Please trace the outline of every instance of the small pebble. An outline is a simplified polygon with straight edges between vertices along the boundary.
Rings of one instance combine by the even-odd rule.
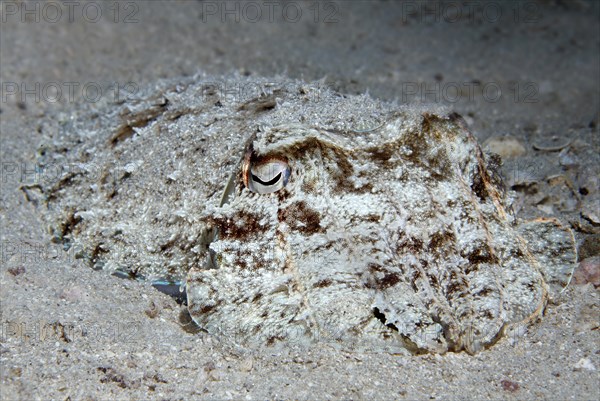
[[[513,392],[514,392],[518,391],[520,387],[518,383],[505,379],[501,381],[501,384],[504,391]]]
[[[583,284],[592,283],[596,287],[600,287],[600,256],[594,256],[581,261],[573,276],[573,282],[576,284]]]
[[[145,314],[152,319],[156,318],[158,315],[160,311],[160,308],[156,305],[154,301],[150,301],[150,306],[145,310]]]
[[[11,275],[16,276],[23,274],[26,271],[24,266],[21,265],[19,266],[8,268],[8,271]]]
[[[240,370],[244,372],[249,372],[252,370],[253,366],[253,359],[251,358],[245,358],[240,364]]]
[[[59,297],[60,298],[70,302],[75,302],[79,300],[83,297],[84,292],[81,288],[77,286],[72,286],[74,287],[65,288],[60,292]]]
[[[584,237],[581,242],[578,249],[578,254],[581,261],[591,257],[600,255],[600,234],[592,234]]]
[[[552,205],[539,204],[541,205],[537,205],[537,209],[546,214],[547,215],[554,215],[554,210]]]
[[[593,371],[597,370],[589,358],[581,358],[574,366],[574,370],[579,371],[584,369],[586,370]]]
[[[582,207],[581,213],[583,217],[589,220],[593,223],[596,224],[600,224],[600,214],[597,208],[597,203],[593,201],[588,201],[583,204]]]
[[[522,156],[526,153],[526,149],[519,140],[513,137],[507,136],[499,136],[490,138],[484,142],[484,147],[490,151],[499,155],[504,159],[513,158],[517,157]]]

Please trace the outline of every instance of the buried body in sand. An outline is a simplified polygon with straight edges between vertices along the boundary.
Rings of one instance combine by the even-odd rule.
[[[57,164],[80,166],[59,179],[22,189],[42,207],[55,240],[75,249],[94,267],[130,277],[181,286],[186,292],[189,314],[202,331],[250,346],[326,341],[344,348],[413,353],[477,352],[494,344],[510,331],[535,321],[570,281],[576,257],[573,233],[554,219],[521,220],[512,214],[509,197],[497,173],[499,158],[483,152],[459,115],[435,108],[400,107],[363,96],[343,96],[312,84],[277,85],[276,80],[229,77],[261,87],[260,91],[245,91],[232,100],[202,83],[216,81],[215,76],[163,82],[120,105],[108,104],[101,111],[78,110],[73,118],[58,122],[58,131],[40,147],[40,168]]]

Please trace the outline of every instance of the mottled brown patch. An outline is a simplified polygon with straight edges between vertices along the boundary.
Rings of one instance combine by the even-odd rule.
[[[446,288],[446,294],[448,297],[452,297],[455,293],[460,292],[465,288],[463,283],[458,282],[456,281],[452,281]]]
[[[381,265],[373,264],[375,263],[371,263],[367,265],[369,266],[368,267],[371,272],[384,272],[385,270]]]
[[[332,280],[328,279],[324,279],[319,281],[313,285],[313,288],[324,288],[330,286],[333,282]]]
[[[155,120],[166,110],[168,103],[168,99],[164,98],[160,98],[155,104],[148,108],[143,109],[143,111],[134,114],[130,109],[125,109],[120,116],[123,122],[111,137],[109,142],[112,147],[134,135],[134,128],[140,128],[148,125]]]
[[[306,193],[313,194],[317,194],[318,192],[319,187],[320,183],[319,180],[313,177],[305,177],[302,184],[302,191]]]
[[[280,204],[282,203],[290,197],[290,195],[289,191],[285,188],[283,188],[283,189],[276,192],[275,194]]]
[[[453,174],[451,170],[451,163],[447,153],[445,149],[438,149],[435,154],[431,154],[428,159],[429,165],[428,171],[431,173],[431,177],[435,180],[441,181],[446,179]]]
[[[324,232],[324,230],[320,225],[320,214],[306,205],[305,201],[300,201],[292,204],[286,208],[279,209],[278,214],[278,220],[287,223],[292,229],[297,230],[306,235],[313,234],[319,232]]]
[[[373,214],[369,214],[366,216],[364,216],[364,220],[375,223],[377,223],[381,220],[381,216],[379,215]]]
[[[459,277],[455,271],[451,271],[449,277],[449,282],[446,288],[446,295],[453,299],[458,297],[453,296],[457,293],[461,293],[467,289],[468,289],[468,284],[463,277]]]
[[[372,185],[369,183],[361,187],[356,188],[350,178],[354,173],[353,164],[350,159],[351,154],[342,148],[336,146],[311,136],[282,149],[281,152],[293,159],[301,159],[306,157],[310,154],[317,154],[321,160],[330,160],[331,164],[324,164],[322,167],[323,171],[334,181],[333,190],[336,193],[350,192],[359,193],[364,193],[372,191]]]
[[[272,336],[268,338],[266,344],[269,346],[273,345],[276,341],[282,341],[286,339],[280,336]]]
[[[368,278],[364,284],[366,288],[384,290],[397,284],[402,279],[401,275],[395,272],[391,272],[384,267],[373,263],[372,263],[367,266],[371,274]],[[383,277],[380,276],[383,272]]]
[[[483,244],[475,248],[472,252],[468,253],[461,253],[461,257],[462,256],[469,260],[471,266],[475,266],[484,263],[494,264],[498,263],[498,258],[492,252],[488,244]],[[476,270],[472,268],[468,272]]]
[[[241,269],[246,269],[248,266],[248,264],[245,259],[241,258],[237,258],[235,263],[237,267],[238,267]]]
[[[431,147],[432,140],[440,142],[449,140],[443,136],[449,131],[447,125],[449,121],[425,112],[420,129],[409,132],[402,136],[397,142],[386,145],[388,149],[401,148],[410,149],[410,152],[402,152],[403,159],[411,162],[415,165],[429,172],[431,180],[437,181],[446,179],[452,175],[450,157],[444,148]]]
[[[440,286],[438,278],[435,275],[431,274],[427,274],[427,277],[431,286],[434,288],[439,288]]]
[[[456,240],[455,233],[446,231],[444,232],[437,232],[432,235],[429,240],[428,249],[433,252],[441,252],[449,245],[453,244]]]
[[[221,305],[221,301],[217,301],[216,303],[212,305],[202,304],[194,304],[193,307],[188,306],[189,311],[191,316],[194,316],[206,314],[220,307]]]
[[[232,218],[213,218],[209,219],[209,222],[217,226],[220,239],[233,239],[243,241],[255,236],[265,233],[268,229],[268,227],[258,223],[263,219],[260,215],[247,212],[238,211]]]
[[[406,245],[406,246],[411,252],[416,254],[421,252],[423,249],[423,245],[424,247],[423,241],[417,238],[411,238]]]
[[[487,189],[486,183],[484,177],[482,176],[482,172],[478,171],[474,176],[471,186],[471,189],[480,200],[485,201],[489,195]]]
[[[385,274],[383,278],[379,281],[379,288],[381,289],[385,289],[393,286],[397,284],[401,279],[400,275],[396,273],[391,272],[386,274]]]
[[[486,287],[479,291],[474,294],[476,296],[482,297],[486,297],[491,293],[494,291],[490,288],[488,288]]]
[[[377,164],[384,166],[389,166],[389,160],[392,156],[395,150],[394,146],[378,146],[376,147],[370,148],[366,150],[370,156],[371,160]]]
[[[511,255],[519,259],[524,257],[525,256],[522,249],[520,247],[516,247],[516,248],[511,249]],[[553,255],[554,256],[560,256],[560,254],[561,253]],[[554,250],[550,250],[551,252]]]
[[[330,148],[325,151],[324,156],[332,159],[336,161],[336,165],[335,169],[328,169],[328,172],[331,178],[335,179],[335,184],[333,188],[333,193],[341,193],[345,192],[358,193],[364,193],[371,192],[372,188],[372,184],[368,183],[360,187],[356,187],[354,183],[350,179],[354,174],[354,169],[345,152],[338,148]]]

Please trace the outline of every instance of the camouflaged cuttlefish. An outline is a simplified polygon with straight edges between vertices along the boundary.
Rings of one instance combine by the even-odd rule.
[[[568,284],[576,258],[573,233],[554,219],[520,220],[513,216],[495,166],[499,160],[483,153],[459,116],[435,109],[392,105],[363,96],[343,96],[313,84],[243,77],[219,78],[199,76],[180,82],[163,82],[133,99],[63,121],[55,135],[47,141],[39,166],[76,165],[68,174],[39,186],[55,238],[74,248],[95,267],[156,281],[184,282],[189,312],[198,327],[218,337],[251,346],[325,341],[357,349],[384,350],[406,349],[413,353],[459,351],[474,353],[495,343],[507,332],[540,317],[548,301]],[[238,96],[232,95],[232,81],[240,87]],[[226,91],[218,86],[228,78]]]

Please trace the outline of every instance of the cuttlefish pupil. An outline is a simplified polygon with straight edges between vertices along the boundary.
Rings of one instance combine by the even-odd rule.
[[[276,184],[279,180],[281,177],[281,173],[278,173],[272,180],[265,182],[260,179],[260,178],[253,174],[252,175],[252,180],[264,186],[271,186]]]
[[[289,180],[290,174],[290,168],[287,159],[281,156],[258,156],[250,149],[246,155],[243,165],[243,180],[245,185],[250,191],[261,194],[266,194],[275,192],[286,186]]]

